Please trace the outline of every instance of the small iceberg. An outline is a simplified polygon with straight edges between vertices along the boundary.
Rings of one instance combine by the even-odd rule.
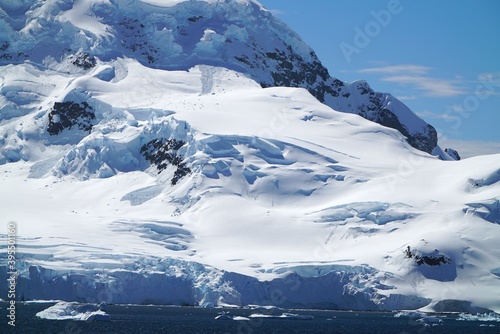
[[[246,321],[250,320],[250,319],[246,317],[242,317],[238,315],[233,316],[233,317],[228,314],[220,314],[214,318],[216,319],[214,320],[227,320],[242,321]]]
[[[428,325],[429,324],[435,324],[442,323],[442,319],[439,318],[435,316],[426,316],[422,318],[421,318],[415,321],[417,322]]]
[[[89,321],[110,321],[110,316],[102,310],[101,306],[93,304],[82,304],[74,302],[66,302],[60,301],[54,305],[44,310],[37,313],[36,316],[42,319],[53,320],[66,320]]]
[[[393,316],[397,318],[402,317],[413,319],[417,319],[425,317],[426,315],[425,313],[417,311],[402,311],[397,313]]]
[[[214,320],[225,320],[244,321],[248,321],[252,319],[263,319],[261,318],[270,319],[282,319],[305,320],[312,320],[315,318],[310,315],[302,315],[290,313],[283,313],[280,315],[275,315],[256,313],[252,314],[248,317],[240,316],[231,316],[227,313],[223,313],[216,316]]]
[[[231,316],[227,313],[221,313],[215,317],[215,320],[226,320],[243,321],[249,321],[250,319],[246,317],[240,316]]]
[[[230,316],[226,314],[220,314],[215,317],[215,320],[232,320],[234,319]]]
[[[250,315],[249,318],[257,318],[278,319],[284,319],[305,320],[313,320],[315,316],[307,315],[302,315],[290,313],[284,313],[278,316],[279,315],[272,315],[255,313]]]
[[[457,320],[466,321],[493,321],[500,322],[500,314],[495,313],[491,312],[493,313],[487,313],[474,315],[465,313],[460,313],[457,319]]]

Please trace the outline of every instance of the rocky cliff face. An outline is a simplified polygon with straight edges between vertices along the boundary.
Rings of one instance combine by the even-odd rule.
[[[331,76],[311,48],[283,23],[254,0],[230,1],[167,1],[160,4],[151,0],[117,1],[54,1],[26,0],[0,5],[0,21],[2,28],[0,35],[0,65],[16,64],[27,61],[46,66],[54,61],[71,63],[86,71],[95,65],[95,57],[107,61],[121,57],[135,58],[148,67],[172,70],[186,70],[198,64],[221,66],[244,73],[265,87],[272,86],[304,87],[320,101],[339,111],[354,113],[385,126],[396,129],[406,137],[409,144],[430,154],[437,144],[437,134],[434,128],[418,117],[401,102],[389,94],[374,92],[366,82],[347,83]]]

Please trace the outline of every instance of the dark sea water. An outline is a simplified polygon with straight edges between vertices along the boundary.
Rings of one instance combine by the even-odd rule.
[[[215,320],[216,316],[223,311],[219,309],[204,309],[188,307],[142,306],[109,305],[106,312],[112,317],[110,322],[87,322],[67,320],[45,320],[35,317],[36,313],[53,305],[55,303],[31,304],[17,304],[15,329],[8,325],[8,319],[6,315],[6,303],[0,303],[2,318],[0,326],[0,333],[67,334],[100,333],[156,333],[232,333],[236,334],[265,333],[287,334],[292,333],[476,333],[500,333],[500,322],[458,321],[456,315],[437,315],[443,321],[439,324],[427,326],[408,318],[394,318],[395,313],[385,312],[350,312],[315,310],[263,310],[239,309],[223,310],[233,316],[240,316],[247,317],[254,313],[265,313],[276,316],[280,315],[284,312],[314,316],[313,320],[281,319],[252,319],[248,321],[222,320]]]

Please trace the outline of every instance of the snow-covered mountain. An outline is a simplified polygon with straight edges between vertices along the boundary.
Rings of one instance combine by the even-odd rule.
[[[0,130],[0,210],[4,222],[17,222],[17,298],[120,303],[170,303],[184,305],[264,305],[356,309],[414,309],[460,311],[500,311],[500,205],[500,154],[447,162],[427,153],[436,149],[435,131],[389,94],[374,93],[364,81],[350,84],[331,78],[309,47],[254,0],[216,1],[145,0],[141,1],[47,1],[14,1],[1,5]],[[6,276],[7,251],[2,247],[0,272]],[[6,298],[6,279],[0,286],[0,298]],[[3,245],[8,238],[4,229],[1,233]]]
[[[330,76],[311,48],[283,23],[274,17],[256,1],[161,1],[157,0],[115,1],[88,0],[66,1],[36,1],[26,0],[2,5],[4,16],[3,32],[0,36],[0,64],[20,64],[28,59],[38,64],[65,59],[84,68],[91,67],[96,56],[102,61],[110,61],[120,57],[134,58],[145,66],[167,70],[186,70],[196,65],[222,66],[248,75],[264,87],[274,86],[303,87],[319,100],[336,110],[358,114],[365,118],[400,131],[412,146],[431,154],[437,144],[437,134],[434,128],[418,117],[402,103],[391,95],[374,92],[364,80],[348,84]]]

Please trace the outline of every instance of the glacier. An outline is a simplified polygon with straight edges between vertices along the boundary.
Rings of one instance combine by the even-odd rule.
[[[16,268],[19,273],[15,295],[18,300],[57,300],[82,303],[170,304],[209,307],[258,305],[291,308],[445,311],[483,313],[500,312],[498,283],[500,268],[498,205],[500,194],[500,155],[481,156],[457,161],[443,161],[445,152],[433,156],[432,138],[419,131],[428,127],[393,97],[373,92],[365,82],[339,83],[321,70],[319,61],[302,40],[255,1],[92,1],[29,1],[1,4],[0,77],[0,207],[3,221],[17,223]],[[0,276],[7,277],[6,230],[0,231]],[[395,121],[391,114],[377,112],[387,107],[407,129],[373,122],[384,115]],[[319,97],[318,92],[337,83],[341,98]],[[293,83],[293,69],[303,73],[321,73]],[[0,285],[0,296],[5,299],[8,288],[5,279]],[[266,59],[259,57],[286,43]],[[369,101],[381,108],[372,109]]]

